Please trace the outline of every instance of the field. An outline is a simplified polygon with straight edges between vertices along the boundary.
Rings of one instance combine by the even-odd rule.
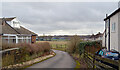
[[[36,41],[39,42],[49,42],[50,46],[51,44],[52,49],[64,51],[66,51],[68,46],[69,41]]]

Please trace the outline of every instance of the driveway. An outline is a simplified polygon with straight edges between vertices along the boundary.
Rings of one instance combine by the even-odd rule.
[[[67,53],[62,51],[54,50],[53,50],[56,54],[57,55],[53,57],[44,61],[33,65],[29,67],[28,66],[28,70],[30,68],[73,68],[77,65],[76,64],[73,58]]]

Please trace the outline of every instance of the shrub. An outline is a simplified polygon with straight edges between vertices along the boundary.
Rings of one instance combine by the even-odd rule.
[[[93,54],[101,48],[101,42],[99,41],[93,41],[89,42],[81,42],[78,44],[78,48],[77,48],[80,55],[85,52],[84,51],[84,50],[89,51],[87,52],[93,53]]]
[[[45,43],[37,43],[31,44],[27,43],[13,44],[6,44],[2,45],[3,49],[8,49],[18,47],[16,48],[21,48],[17,51],[9,51],[13,53],[8,54],[3,56],[3,64],[4,62],[3,66],[9,65],[12,64],[20,63],[24,61],[27,61],[40,56],[44,53],[46,53],[50,51],[51,47],[49,43],[47,42],[43,42]],[[11,61],[8,61],[10,60],[6,58],[9,57],[7,58],[12,57],[14,58],[11,58]]]
[[[16,44],[14,44],[2,43],[2,50],[11,48],[15,48],[16,46]]]
[[[73,53],[77,52],[77,48],[79,43],[82,41],[79,36],[76,35],[72,37],[71,38],[68,45],[69,46],[68,48],[69,52],[68,50],[69,53]]]

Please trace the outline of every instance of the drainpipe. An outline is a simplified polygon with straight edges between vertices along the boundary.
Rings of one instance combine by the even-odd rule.
[[[108,31],[109,29],[108,34],[108,51],[110,51],[110,18],[108,19],[109,23],[109,28]]]
[[[105,22],[105,46],[107,49],[106,45],[106,41],[107,35],[106,34],[107,30],[106,32],[107,28],[107,20]],[[106,17],[107,19],[107,14],[106,13]]]
[[[16,34],[16,43],[18,43],[18,36]]]

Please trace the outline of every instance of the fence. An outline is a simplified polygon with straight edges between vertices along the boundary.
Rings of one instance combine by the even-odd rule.
[[[103,58],[94,54],[94,55],[86,51],[84,51],[84,57],[87,64],[88,64],[88,68],[92,68],[94,70],[98,68],[99,69],[109,69],[116,70],[120,70],[120,60],[115,61],[117,60],[112,60],[107,58]]]
[[[3,62],[2,60],[2,65],[5,66],[18,63],[20,61],[18,60],[22,58],[19,56],[20,49],[18,48],[10,48],[12,49],[8,49],[1,51],[0,52],[1,56],[2,54],[2,58]],[[8,61],[9,61],[9,62],[8,63]]]

